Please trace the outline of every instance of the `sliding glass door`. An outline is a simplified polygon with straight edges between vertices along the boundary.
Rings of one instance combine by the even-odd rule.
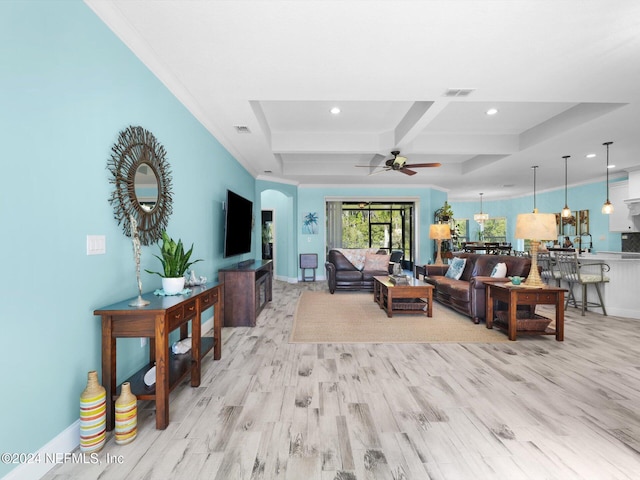
[[[403,252],[404,268],[412,268],[414,256],[413,236],[414,228],[414,202],[327,202],[327,248],[371,248],[384,249],[390,252],[398,250]]]

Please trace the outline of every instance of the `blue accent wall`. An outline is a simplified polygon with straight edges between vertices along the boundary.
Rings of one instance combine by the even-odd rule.
[[[621,233],[609,232],[609,217],[600,212],[606,196],[606,190],[605,181],[568,187],[567,202],[572,211],[589,210],[589,224],[593,242],[594,251],[621,251]],[[483,199],[483,211],[493,217],[507,217],[507,240],[515,246],[516,242],[515,235],[516,220],[518,213],[528,213],[533,211],[534,204],[533,195],[511,199],[494,201]],[[556,190],[536,193],[536,203],[539,213],[559,213],[564,206],[564,188]],[[450,202],[456,219],[469,218],[469,241],[477,240],[479,225],[473,221],[473,214],[479,212],[480,208],[479,197],[477,202]]]
[[[139,125],[151,131],[166,150],[172,172],[174,209],[167,228],[170,235],[194,246],[194,257],[205,260],[195,265],[196,273],[216,280],[218,267],[244,258],[222,259],[223,202],[228,188],[254,200],[255,180],[106,26],[80,0],[48,2],[0,1],[0,130],[2,137],[2,187],[0,191],[1,248],[5,273],[0,280],[2,306],[0,364],[0,400],[0,452],[36,452],[79,418],[79,396],[86,384],[88,370],[101,370],[101,321],[92,314],[95,309],[137,294],[132,244],[115,221],[108,199],[112,190],[106,165],[119,132],[130,125]],[[118,340],[118,377],[121,381],[148,361],[148,347],[142,348],[138,339]],[[106,235],[106,255],[86,256],[86,235]],[[142,247],[142,268],[159,269],[155,246]],[[144,292],[160,287],[160,278],[143,272]],[[5,476],[14,466],[1,464],[0,477]]]

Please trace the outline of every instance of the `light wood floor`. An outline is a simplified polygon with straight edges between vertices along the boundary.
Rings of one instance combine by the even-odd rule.
[[[111,437],[100,455],[101,465],[61,465],[47,474],[46,479],[252,479],[350,480],[379,479],[640,479],[640,321],[589,313],[584,317],[571,307],[566,315],[565,342],[556,342],[553,337],[520,337],[517,342],[489,344],[295,345],[288,342],[296,301],[303,288],[325,289],[325,283],[292,285],[275,281],[274,300],[262,313],[255,328],[223,329],[222,360],[214,362],[209,355],[203,364],[203,380],[199,389],[183,384],[171,394],[170,424],[165,431],[155,430],[153,404],[139,404],[140,435],[131,445],[117,446]],[[121,463],[106,464],[106,455],[120,455]]]

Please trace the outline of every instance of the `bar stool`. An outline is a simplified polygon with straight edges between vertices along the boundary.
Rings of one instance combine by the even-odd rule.
[[[595,262],[587,262],[579,263],[577,253],[555,252],[556,263],[559,269],[561,275],[561,279],[567,281],[569,285],[569,292],[565,304],[565,310],[571,300],[575,308],[581,307],[582,316],[585,316],[585,310],[589,307],[602,307],[603,315],[607,315],[600,287],[600,285],[609,282],[609,278],[603,274],[609,270],[609,265],[601,261]],[[587,286],[591,284],[594,285],[599,299],[599,303],[589,302],[587,298]],[[581,301],[577,301],[574,295],[573,288],[576,284],[580,286],[582,290],[582,296]],[[597,271],[583,272],[581,270],[589,267]]]
[[[556,284],[556,286],[560,287],[561,281],[561,274],[557,267],[554,259],[549,252],[542,252],[538,251],[537,256],[537,264],[541,267],[541,271],[540,275],[544,282],[548,284],[553,280]]]

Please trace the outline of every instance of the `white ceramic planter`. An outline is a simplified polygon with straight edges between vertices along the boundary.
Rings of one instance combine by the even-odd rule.
[[[185,279],[184,277],[168,278],[162,277],[162,286],[165,294],[170,295],[174,295],[180,292],[184,289]]]

